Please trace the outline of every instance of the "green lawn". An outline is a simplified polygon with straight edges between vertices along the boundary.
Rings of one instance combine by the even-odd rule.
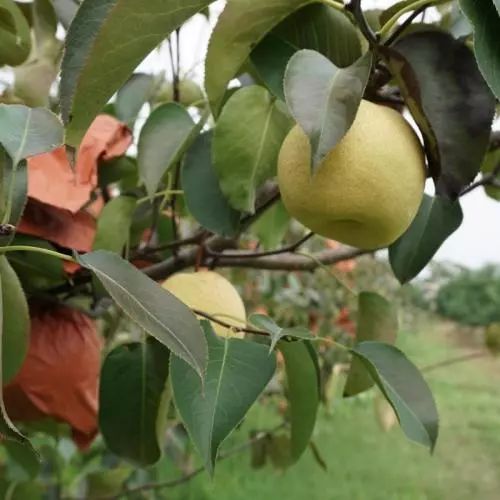
[[[338,404],[330,416],[322,412],[315,433],[315,440],[328,465],[328,473],[319,468],[308,451],[299,464],[285,472],[275,471],[270,465],[256,472],[250,468],[248,454],[229,459],[219,464],[213,483],[204,473],[188,484],[165,492],[164,498],[179,500],[245,500],[250,499],[321,500],[328,499],[411,500],[430,499],[443,500],[500,499],[500,361],[486,358],[444,368],[428,373],[427,378],[434,392],[441,417],[441,431],[435,455],[431,457],[426,450],[406,441],[398,427],[387,433],[381,432],[374,417],[372,396]],[[460,333],[435,322],[432,326],[420,327],[421,333],[401,335],[399,344],[417,365],[424,366],[477,349],[473,343],[460,338]],[[247,424],[264,428],[270,423],[262,409],[252,413]],[[246,438],[245,426],[232,436],[229,446]]]

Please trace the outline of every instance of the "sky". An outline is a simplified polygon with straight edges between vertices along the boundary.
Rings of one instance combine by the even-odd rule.
[[[469,267],[478,267],[487,263],[500,263],[500,203],[489,198],[485,195],[483,189],[479,188],[462,198],[462,206],[464,213],[464,221],[461,227],[448,239],[435,256],[435,260],[444,261],[449,261]],[[191,76],[200,83],[203,81],[203,60],[210,31],[210,25],[202,15],[196,15],[181,32],[181,66],[184,71],[189,71]],[[157,72],[162,69],[169,71],[167,54],[163,51],[156,51],[141,65],[140,69]],[[393,4],[395,1],[379,0],[365,1],[363,5],[369,7],[382,7]],[[218,1],[213,5],[212,10],[215,15],[222,10],[224,2]],[[210,24],[216,19],[214,15]]]

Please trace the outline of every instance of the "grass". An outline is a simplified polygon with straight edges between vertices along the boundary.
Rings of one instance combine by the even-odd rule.
[[[393,500],[467,500],[471,498],[496,499],[500,497],[500,361],[483,358],[429,372],[426,377],[434,392],[441,417],[440,436],[435,454],[431,457],[426,450],[407,441],[398,427],[385,434],[381,431],[374,416],[372,395],[337,404],[330,416],[325,410],[320,415],[314,438],[328,466],[328,472],[322,471],[308,451],[296,466],[284,472],[275,470],[269,465],[259,471],[251,470],[248,453],[219,463],[214,480],[210,481],[204,473],[188,484],[165,492],[164,498],[176,500],[244,500],[250,499],[323,500]],[[399,345],[417,365],[421,367],[478,349],[472,340],[463,336],[467,334],[440,323],[432,323],[420,328],[418,334],[401,335]],[[232,443],[243,441],[250,427],[266,428],[273,424],[263,407],[256,407],[244,427],[231,438]]]

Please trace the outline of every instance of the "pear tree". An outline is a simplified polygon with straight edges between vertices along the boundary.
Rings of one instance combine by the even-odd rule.
[[[70,426],[74,443],[83,450],[94,443],[121,465],[97,472],[89,464],[84,491],[101,491],[85,498],[113,498],[162,488],[162,483],[138,482],[134,470],[155,465],[166,451],[167,436],[175,432],[193,445],[202,467],[179,480],[186,481],[204,471],[214,475],[218,461],[225,458],[224,443],[270,386],[289,400],[279,428],[257,433],[243,449],[275,439],[284,466],[292,467],[309,448],[323,394],[321,348],[339,352],[349,366],[343,396],[352,398],[375,387],[394,413],[406,437],[432,451],[439,439],[437,404],[423,374],[396,345],[398,310],[383,294],[361,289],[349,290],[356,302],[356,338],[349,342],[313,333],[310,324],[284,324],[264,311],[251,311],[242,299],[251,271],[302,275],[380,251],[402,285],[416,278],[462,221],[461,198],[477,188],[500,200],[500,137],[493,124],[500,94],[499,0],[407,0],[376,11],[367,8],[361,0],[64,0],[0,1],[0,165],[1,169],[0,294],[3,394],[0,406],[0,430],[8,455],[28,472],[23,482],[8,486],[21,498],[39,498],[23,491],[47,492],[53,484],[38,480],[41,435],[57,435],[61,421]],[[204,19],[211,36],[207,52],[195,54],[204,66],[204,81],[194,78],[181,63],[183,33],[193,18]],[[64,355],[54,356],[45,371],[35,367],[53,330],[64,334]],[[167,63],[152,74],[137,70],[143,59],[156,50]],[[86,406],[66,416],[56,383]],[[65,498],[73,485],[60,483]],[[22,397],[27,406],[20,409],[16,397]],[[48,417],[50,425],[32,425]],[[85,359],[95,361],[86,371]]]

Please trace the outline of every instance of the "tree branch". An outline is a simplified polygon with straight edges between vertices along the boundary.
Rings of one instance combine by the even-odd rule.
[[[246,252],[248,253],[240,252],[231,253],[219,252],[213,252],[210,248],[206,247],[207,254],[212,257],[219,259],[223,257],[228,258],[239,258],[237,259],[246,258],[258,258],[279,255],[289,253],[293,253],[301,247],[301,246],[315,235],[315,233],[311,232],[305,236],[298,241],[290,245],[284,247],[280,249],[270,251],[262,252]]]
[[[133,488],[127,489],[116,495],[99,497],[99,500],[117,500],[125,495],[129,495],[133,493],[139,493],[149,491],[153,491],[175,487],[188,482],[198,475],[205,471],[205,466],[200,466],[200,467],[176,479],[168,481],[156,483],[149,483]],[[220,462],[238,454],[246,450],[256,443],[272,436],[287,424],[283,423],[270,430],[259,432],[252,438],[246,442],[226,452],[219,455],[217,462]]]
[[[342,247],[339,249],[322,251],[312,255],[312,258],[292,253],[262,257],[249,256],[247,252],[235,253],[228,257],[224,256],[216,258],[216,262],[208,255],[203,256],[201,265],[207,266],[214,265],[218,268],[248,268],[278,271],[313,271],[321,265],[329,265],[354,258],[371,252],[348,247]],[[171,258],[143,270],[147,275],[156,280],[164,279],[174,273],[195,265],[198,257],[198,248],[184,249],[179,252],[176,258]],[[213,237],[206,242],[211,251],[219,252],[234,247],[235,241],[219,237]]]

